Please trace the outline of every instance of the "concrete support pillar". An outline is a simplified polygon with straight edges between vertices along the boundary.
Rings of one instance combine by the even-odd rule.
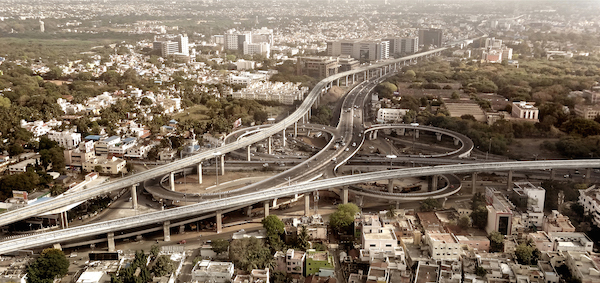
[[[472,177],[472,194],[475,194],[476,192],[476,188],[477,176],[477,172],[473,172]]]
[[[454,145],[458,145],[460,141],[458,138],[453,138],[454,144]]]
[[[171,191],[175,191],[175,185],[174,176],[174,172],[170,172],[169,182]]]
[[[265,217],[269,216],[269,201],[264,201],[264,217],[267,218]]]
[[[272,153],[272,138],[270,135],[268,138],[268,154],[271,155]],[[304,120],[304,115],[303,118]]]
[[[393,193],[394,191],[393,192],[394,183],[394,179],[389,179],[388,182],[388,186],[387,184],[388,191],[389,193]]]
[[[555,169],[551,169],[550,172],[551,170],[550,175],[550,180],[554,180],[555,178],[555,173],[556,173]]]
[[[54,245],[53,243],[53,248],[55,249],[62,250],[62,247],[60,243],[55,243]]]
[[[197,172],[198,176],[198,180],[199,184],[202,184],[202,163],[199,163],[198,165]]]
[[[507,191],[510,191],[512,189],[513,183],[513,171],[511,170],[508,171],[507,182]]]
[[[221,175],[224,175],[225,171],[225,156],[223,153],[220,157],[221,169],[220,167],[221,171]]]
[[[419,130],[415,130],[415,138],[417,138],[418,140],[419,136]]]
[[[373,139],[377,139],[377,137],[378,131],[376,130],[374,131],[373,132]]]
[[[137,185],[132,185],[131,190],[132,205],[132,209],[137,209],[138,205],[137,193],[136,186]]]
[[[277,208],[277,200],[279,199],[276,198],[274,199],[273,199],[271,207],[275,208],[276,206]]]
[[[348,202],[349,194],[349,190],[347,189],[343,189],[342,192],[342,202],[343,204],[347,204]]]
[[[60,221],[61,227],[62,229],[66,229],[69,228],[68,225],[67,211],[60,213]]]
[[[216,213],[216,233],[221,233],[222,231],[222,210],[218,210]]]
[[[298,134],[298,128],[297,124],[299,123],[295,122],[294,125],[294,137],[296,138]]]
[[[283,129],[282,134],[282,142],[284,148],[286,145],[286,129]]]
[[[432,178],[432,187],[433,191],[436,191],[438,188],[438,182],[439,176],[437,175],[433,175]]]
[[[305,204],[304,213],[305,216],[309,216],[310,214],[310,193],[305,193],[304,196],[304,200]]]
[[[302,124],[306,124],[305,117],[305,115],[302,115]]]
[[[251,147],[249,144],[247,147],[247,161],[251,161],[251,153],[250,151]]]
[[[591,180],[592,168],[586,168],[586,174],[584,179],[585,183],[588,183],[589,184]]]
[[[170,220],[169,222],[168,220],[163,223],[163,228],[164,240],[165,242],[169,242],[170,240]]]
[[[340,85],[340,81],[338,78],[336,81],[337,86],[339,87]]]
[[[246,214],[247,216],[251,216],[253,207],[252,206],[248,206],[246,209]]]
[[[116,251],[115,246],[114,238],[114,234],[113,232],[109,232],[107,235],[108,249],[109,252],[114,252]]]
[[[437,141],[441,141],[442,139],[442,134],[440,133],[436,133],[436,135]]]
[[[180,225],[179,228],[179,234],[184,234],[185,232],[185,225]]]

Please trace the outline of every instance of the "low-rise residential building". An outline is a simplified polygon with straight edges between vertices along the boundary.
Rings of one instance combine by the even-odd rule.
[[[590,254],[589,252],[571,251],[565,251],[564,254],[566,258],[565,263],[569,269],[573,277],[579,279],[583,283],[600,283],[600,257],[595,254]]]
[[[548,233],[553,232],[575,232],[575,228],[572,224],[568,217],[563,215],[557,210],[552,210],[551,216],[545,216],[544,221],[542,227],[543,231]]]
[[[458,260],[462,253],[461,245],[453,234],[449,233],[442,233],[434,231],[427,231],[425,237],[426,244],[428,245],[430,255],[432,259],[437,260]]]
[[[490,241],[487,237],[483,236],[458,235],[457,234],[456,238],[459,244],[464,247],[481,252],[488,252],[490,247]]]
[[[134,158],[143,159],[147,158],[148,153],[153,146],[154,145],[136,145],[136,146],[129,148],[125,154],[124,157],[130,158]]]
[[[390,123],[401,122],[403,118],[409,110],[410,109],[401,109],[383,108],[379,108],[377,111],[377,122],[382,123]]]
[[[575,114],[585,119],[589,119],[591,120],[595,119],[599,114],[600,116],[600,105],[584,105],[579,104],[575,105],[574,110]]]
[[[596,226],[600,226],[600,188],[596,188],[596,186],[592,186],[587,189],[583,190],[579,190],[580,195],[579,196],[578,203],[584,207],[584,211],[592,217],[593,221]]]
[[[536,232],[527,234],[527,239],[532,241],[536,247],[540,252],[546,252],[553,251],[554,249],[552,241],[546,232],[542,231],[538,231]]]
[[[117,143],[108,147],[109,154],[114,155],[112,156],[123,157],[129,151],[127,150],[134,148],[137,143],[137,138],[133,137],[129,137],[124,139]]]
[[[553,232],[551,233],[547,233],[552,242],[554,251],[559,251],[563,252],[568,251],[589,252],[593,252],[593,242],[585,233],[579,232]]]
[[[306,253],[304,273],[304,276],[313,275],[320,272],[321,269],[326,269],[333,270],[335,265],[334,260],[332,255],[330,255],[328,251],[317,251],[313,249],[309,249]]]
[[[82,135],[79,133],[74,132],[70,131],[61,131],[63,132],[55,131],[52,130],[48,132],[48,137],[49,139],[58,143],[58,145],[66,149],[71,149],[77,147],[82,140]]]
[[[292,105],[297,100],[302,100],[308,91],[308,87],[301,87],[299,83],[292,83],[288,82],[286,83],[265,81],[267,82],[253,82],[248,84],[247,87],[232,93],[232,98],[272,101],[277,101],[283,104]]]
[[[21,173],[26,172],[28,166],[35,166],[39,164],[40,164],[40,157],[38,154],[36,157],[24,160],[14,164],[12,164],[8,166],[9,172],[10,174]]]
[[[109,152],[109,148],[112,147],[121,142],[121,138],[118,136],[110,136],[112,137],[103,138],[98,141],[95,145],[96,155],[107,155]]]
[[[97,173],[114,174],[118,174],[124,167],[125,169],[126,161],[116,157],[109,158],[101,157],[97,157],[90,160],[85,161],[82,165],[82,170],[88,172],[96,171],[96,166],[100,166],[101,170]]]
[[[504,235],[508,235],[512,234],[513,211],[514,206],[508,199],[499,192],[493,188],[486,188],[486,200],[487,204],[486,208],[488,211],[488,219],[486,227],[486,233],[490,233],[493,231],[497,231]]]
[[[200,282],[223,283],[230,282],[233,276],[234,270],[234,264],[230,262],[215,262],[208,260],[202,260],[197,263],[193,268],[191,273],[192,277],[192,281]]]
[[[306,253],[302,251],[297,251],[293,249],[289,249],[284,253],[280,251],[276,252],[274,256],[277,264],[276,270],[279,271],[290,274],[296,274],[300,275],[304,274],[304,262],[306,257]]]
[[[418,262],[418,265],[415,274],[415,278],[414,283],[427,283],[438,282],[439,270],[439,266],[437,265],[432,265],[422,262]]]
[[[364,250],[392,250],[397,247],[397,240],[396,236],[392,227],[380,227],[367,230],[363,229],[362,236],[362,242]]]
[[[83,163],[95,158],[94,143],[92,140],[87,140],[87,141],[80,143],[78,147],[74,149],[67,149],[63,152],[65,159],[65,163],[67,166],[78,167],[82,167]]]
[[[512,189],[511,200],[515,207],[519,209],[521,213],[521,219],[526,227],[530,227],[534,226],[542,228],[544,213],[543,214],[545,199],[545,189],[534,185],[529,182],[515,182]]]

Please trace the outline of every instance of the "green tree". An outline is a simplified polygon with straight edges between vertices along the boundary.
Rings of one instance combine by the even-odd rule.
[[[469,227],[470,223],[470,218],[468,216],[464,215],[458,219],[458,226],[462,229],[467,229]]]
[[[497,231],[492,231],[488,236],[488,237],[490,241],[490,252],[503,252],[504,250],[504,236],[500,233]]]
[[[477,266],[475,270],[475,274],[480,277],[484,277],[487,273],[487,270],[484,268],[480,266]]]
[[[284,232],[285,224],[275,215],[269,215],[262,220],[262,224],[266,231],[267,236],[269,244],[273,250],[279,250],[283,248],[283,241],[281,240],[281,236]]]
[[[33,263],[28,266],[27,271],[28,274],[27,279],[27,283],[52,283],[57,278],[65,276],[68,272],[69,262],[64,254],[61,250],[51,248],[43,250],[40,256]]]
[[[212,250],[217,254],[219,254],[227,251],[229,247],[229,241],[225,239],[216,239],[211,242],[211,244]]]
[[[9,98],[4,97],[0,97],[0,107],[9,108],[10,108],[11,104],[11,102]]]
[[[355,216],[360,210],[356,205],[352,203],[342,204],[338,205],[337,209],[334,213],[330,215],[329,224],[334,231],[338,231],[343,232],[343,231],[348,232],[349,228],[351,228],[355,218]]]
[[[156,276],[160,277],[171,274],[175,269],[175,267],[169,256],[165,255],[160,255],[156,260],[156,262],[152,269],[152,273]]]
[[[102,166],[101,165],[97,165],[95,166],[94,167],[94,171],[99,173],[103,172]]]
[[[153,105],[153,101],[149,98],[147,97],[143,97],[140,101],[140,105],[143,106],[148,106]]]
[[[299,233],[297,238],[297,242],[296,246],[301,250],[303,250],[305,251],[310,248],[310,246],[308,230],[305,225],[302,225],[302,226]]]
[[[152,245],[150,251],[150,255],[155,258],[156,257],[157,257],[160,252],[160,246],[158,245]]]
[[[257,269],[272,268],[274,265],[274,259],[270,250],[261,240],[252,237],[250,238],[236,239],[231,242],[229,250],[229,257],[234,263],[236,267],[249,273],[253,269]]]
[[[437,199],[428,198],[420,203],[420,210],[423,211],[433,211],[441,207],[441,205]]]
[[[528,245],[525,243],[521,243],[516,247],[515,251],[515,255],[517,259],[517,260],[520,264],[524,264],[528,265],[530,264],[533,257],[533,248]]]
[[[487,225],[487,217],[488,213],[487,209],[483,206],[479,206],[474,210],[473,211],[470,216],[472,221],[473,226],[474,226],[480,229],[484,229]]]

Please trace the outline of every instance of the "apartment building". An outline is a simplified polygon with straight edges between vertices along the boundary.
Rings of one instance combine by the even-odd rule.
[[[82,140],[82,137],[80,133],[78,133],[70,131],[54,131],[52,130],[48,132],[48,139],[49,139],[58,143],[58,145],[66,149],[71,149],[77,147]]]

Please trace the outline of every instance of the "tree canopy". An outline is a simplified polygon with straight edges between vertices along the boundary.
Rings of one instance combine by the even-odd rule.
[[[28,274],[27,279],[27,283],[51,283],[55,281],[53,280],[64,276],[68,273],[69,262],[64,254],[61,250],[52,248],[43,250],[41,254],[27,269]]]

